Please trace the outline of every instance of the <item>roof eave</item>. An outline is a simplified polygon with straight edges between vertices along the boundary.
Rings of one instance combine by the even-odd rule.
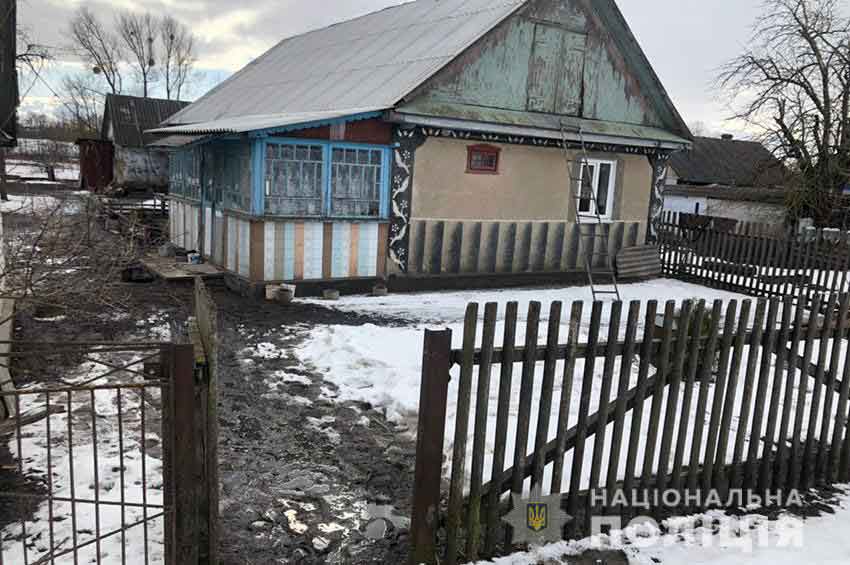
[[[253,128],[248,125],[242,126],[238,125],[238,119],[229,119],[218,121],[221,123],[236,122],[237,125],[229,126],[215,126],[216,121],[188,124],[147,130],[146,133],[155,134],[180,135],[211,135],[246,134],[250,137],[260,138],[276,134],[328,126],[332,125],[381,117],[386,109],[374,109],[366,111],[358,112],[330,118],[320,119],[262,128]],[[249,116],[245,118],[246,125],[250,119],[257,119]],[[285,121],[282,116],[280,121]]]
[[[475,132],[515,136],[536,137],[546,139],[562,140],[565,135],[569,141],[601,144],[608,144],[635,147],[642,147],[668,151],[677,151],[684,150],[690,147],[690,141],[683,138],[677,141],[646,138],[626,137],[589,133],[577,134],[555,130],[527,126],[500,124],[449,118],[406,114],[393,111],[388,113],[387,119],[393,123],[459,130]]]

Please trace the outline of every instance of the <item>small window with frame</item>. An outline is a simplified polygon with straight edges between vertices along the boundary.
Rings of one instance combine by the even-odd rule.
[[[467,173],[474,174],[490,174],[494,175],[499,174],[500,156],[501,149],[488,145],[475,145],[468,147]]]

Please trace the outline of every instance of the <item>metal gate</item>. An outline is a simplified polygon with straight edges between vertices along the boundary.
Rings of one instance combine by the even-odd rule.
[[[196,402],[206,384],[203,354],[196,354],[192,346],[165,344],[67,343],[16,343],[13,351],[0,359],[13,370],[19,390],[1,393],[12,400],[14,415],[0,423],[0,565],[30,565],[94,563],[123,564],[198,563],[205,552],[197,549],[208,536],[188,510],[199,507],[196,499],[218,487],[206,484],[204,468],[197,468],[196,447],[205,444],[204,429],[193,425]],[[193,551],[180,551],[190,545]]]

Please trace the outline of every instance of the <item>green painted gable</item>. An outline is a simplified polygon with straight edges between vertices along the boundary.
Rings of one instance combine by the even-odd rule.
[[[411,94],[398,108],[400,112],[472,119],[479,113],[482,121],[490,121],[500,111],[510,111],[512,121],[539,123],[542,114],[658,128],[686,137],[690,135],[636,41],[613,0],[532,0],[467,50]]]

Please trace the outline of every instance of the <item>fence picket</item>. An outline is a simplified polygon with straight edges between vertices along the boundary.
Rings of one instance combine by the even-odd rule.
[[[481,353],[481,359],[479,364],[475,414],[473,449],[469,502],[467,506],[467,539],[466,558],[470,560],[477,560],[481,536],[481,496],[486,446],[491,374],[498,307],[498,303],[488,303],[485,307]]]
[[[807,304],[803,301],[798,301],[794,319],[793,330],[790,341],[790,346],[785,342],[780,344],[788,356],[787,371],[784,400],[779,432],[776,467],[773,484],[776,489],[785,489],[788,479],[788,462],[789,456],[788,439],[791,423],[791,418],[793,411],[797,364],[795,360],[799,355],[799,345],[802,337],[804,316]],[[792,303],[793,298],[788,297]]]
[[[659,350],[659,356],[655,358],[656,374],[656,384],[653,393],[644,458],[641,486],[645,488],[649,488],[653,470],[665,386],[669,378],[669,365],[673,333],[673,325],[676,317],[675,310],[675,301],[666,302],[662,334],[662,339]]]
[[[720,357],[717,363],[717,379],[714,385],[714,396],[711,403],[711,417],[708,424],[708,435],[705,442],[705,453],[703,458],[702,481],[702,489],[706,492],[714,486],[714,459],[717,453],[717,439],[720,432],[720,424],[723,413],[723,402],[729,375],[729,362],[732,355],[732,342],[735,337],[735,317],[738,311],[738,300],[731,300],[726,308],[726,313],[723,319],[723,339],[720,344]],[[697,475],[688,476],[688,488],[696,491],[697,485],[693,482]],[[692,450],[690,466],[694,467],[700,461],[694,462],[693,454],[698,452]]]
[[[807,322],[808,326],[803,357],[801,361],[798,389],[798,399],[805,399],[808,393],[808,386],[810,366],[810,361],[812,357],[817,326],[817,314],[820,310],[821,298],[818,294],[814,299]],[[799,488],[802,469],[803,449],[804,442],[802,430],[806,404],[798,400],[795,414],[794,433],[792,444],[790,470],[791,476],[788,488]]]
[[[659,452],[659,462],[657,476],[657,489],[662,492],[665,490],[669,476],[668,472],[673,445],[679,396],[682,383],[688,342],[688,337],[691,332],[691,319],[693,312],[693,302],[688,300],[683,303],[677,321],[675,347],[672,361],[670,363],[672,367],[666,380],[668,390],[662,437]]]
[[[827,464],[829,456],[830,436],[830,426],[832,419],[832,410],[835,400],[837,380],[837,374],[839,370],[839,364],[841,357],[842,345],[846,345],[846,334],[845,330],[848,313],[850,309],[850,294],[841,294],[840,305],[836,318],[831,325],[835,328],[830,330],[833,338],[829,369],[826,377],[824,390],[825,394],[819,446],[819,451],[816,468],[816,476],[824,479],[828,475]]]
[[[541,306],[540,302],[530,302],[528,310],[525,346],[524,350],[518,414],[513,467],[514,471],[513,475],[511,493],[521,495],[523,492],[523,485],[525,478],[523,472],[527,459],[527,451],[529,435],[531,408],[533,397],[537,346]]]
[[[745,481],[746,488],[756,488],[758,479],[758,457],[762,439],[762,429],[765,423],[765,407],[767,400],[767,394],[770,378],[770,371],[776,336],[776,325],[780,302],[775,298],[770,300],[765,333],[766,337],[761,350],[760,366],[757,375],[758,381],[748,447],[748,455],[746,464]]]
[[[765,276],[768,272],[770,264],[768,261],[771,242],[772,240],[760,234],[759,241],[759,258],[757,261],[756,267],[758,271],[756,277],[757,282],[754,295],[759,296],[766,296],[768,293],[768,288],[765,280]]]
[[[845,422],[850,421],[847,417],[848,397],[850,394],[850,363],[846,358],[841,376],[841,382],[839,390],[839,396],[834,421],[834,429],[830,447],[828,479],[831,483],[840,480],[843,475],[842,470],[842,460],[845,460],[844,467],[846,470],[846,461],[842,453],[843,449],[843,442],[845,430]],[[842,321],[845,337],[850,333],[847,319],[845,317]]]
[[[811,401],[803,462],[803,475],[806,487],[813,487],[816,477],[816,464],[818,448],[817,441],[817,427],[826,368],[827,356],[829,341],[832,335],[832,326],[837,304],[837,295],[831,295],[828,300],[826,312],[823,321],[823,330],[820,340],[817,367],[815,375],[815,380],[812,391]],[[811,313],[815,315],[816,311]]]
[[[776,348],[776,354],[767,419],[758,484],[761,491],[765,492],[770,489],[772,479],[774,439],[775,438],[782,388],[786,380],[785,371],[788,365],[787,358],[788,354],[787,345],[790,339],[791,314],[793,310],[793,297],[786,297],[782,304],[782,316],[779,334],[779,342]]]
[[[711,488],[712,484],[723,490],[724,497],[728,486],[728,480],[726,468],[728,445],[738,388],[739,376],[745,346],[752,301],[746,299],[742,305],[735,332],[734,342],[727,382],[720,421],[716,451],[711,459],[712,463],[705,473],[703,479],[703,488],[706,492]],[[735,325],[734,314],[730,304],[726,322],[731,326]],[[707,458],[706,465],[710,463]],[[707,452],[706,458],[710,457]],[[715,474],[713,468],[717,469]],[[715,479],[712,475],[716,475]]]
[[[610,395],[613,384],[613,377],[614,367],[617,356],[614,348],[609,345],[618,342],[621,315],[623,302],[615,302],[611,304],[607,352],[605,358],[599,400],[599,421],[604,422],[608,421]],[[594,436],[594,444],[591,462],[591,470],[589,488],[591,492],[598,488],[603,455],[605,449],[607,425],[600,425]],[[590,512],[585,515],[588,517],[587,526],[589,526]]]
[[[492,471],[491,477],[500,477],[505,469],[505,457],[512,391],[512,380],[514,364],[510,362],[502,362],[500,367],[498,403]],[[487,499],[487,518],[488,525],[485,543],[485,552],[488,556],[493,554],[502,530],[498,507],[501,493],[499,487],[495,487],[490,490]],[[506,309],[502,352],[506,359],[513,358],[515,348],[518,307],[517,302],[508,302]]]
[[[447,537],[446,564],[453,565],[457,564],[460,531],[462,524],[463,497],[465,474],[466,454],[474,364],[478,311],[478,304],[473,303],[468,305],[465,316],[463,346],[463,357],[458,388],[458,399],[456,413],[455,435],[453,447],[452,466],[449,503],[448,505],[446,533]]]
[[[838,290],[839,293],[850,292],[850,291],[847,287],[847,282],[848,272],[850,272],[850,232],[845,231],[843,240],[841,246],[842,256],[843,254],[840,270],[840,280]]]
[[[641,432],[644,407],[648,389],[648,374],[652,356],[653,340],[655,328],[658,303],[654,300],[647,303],[645,316],[643,341],[640,350],[640,361],[638,371],[638,379],[629,437],[629,443],[626,461],[626,468],[623,488],[625,492],[632,492],[636,476],[638,452],[642,437]]]
[[[709,333],[709,340],[704,353],[700,355],[697,351],[696,356],[703,358],[699,381],[699,394],[697,403],[696,414],[688,473],[688,488],[693,490],[697,489],[700,460],[709,394],[709,389],[712,379],[712,373],[717,353],[717,346],[720,335],[720,323],[723,313],[723,304],[722,300],[715,300],[712,310]],[[722,391],[724,352],[728,358],[728,347],[731,343],[732,332],[727,328],[721,348],[719,370],[715,384],[715,388]],[[712,440],[710,432],[705,450],[706,455],[712,451],[710,447]],[[704,460],[710,460],[710,456]]]
[[[624,340],[624,349],[622,354],[618,379],[616,412],[610,454],[606,484],[609,492],[613,492],[618,482],[620,455],[624,433],[626,406],[626,394],[629,387],[631,374],[636,348],[635,340],[641,305],[639,301],[631,301],[629,307]]]
[[[542,488],[545,466],[545,450],[548,440],[549,427],[553,395],[555,370],[556,369],[562,306],[562,302],[556,301],[551,304],[549,316],[549,323],[547,336],[546,355],[543,373],[542,387],[537,424],[532,479],[532,492],[537,487]]]
[[[747,366],[744,381],[744,387],[740,406],[738,427],[733,455],[733,459],[730,483],[731,488],[740,488],[743,482],[742,466],[744,453],[744,445],[747,439],[747,431],[750,414],[756,376],[755,372],[763,337],[765,312],[767,303],[766,299],[760,299],[757,304],[753,328],[749,342],[749,347],[747,355]]]
[[[550,492],[555,493],[563,493],[563,471],[566,448],[566,436],[569,426],[569,417],[571,405],[575,365],[583,311],[584,302],[573,302],[570,320],[570,328],[562,381],[562,389],[559,410],[557,444]]]
[[[577,432],[570,477],[570,483],[568,499],[568,513],[573,516],[577,516],[579,492],[582,486],[581,482],[585,447],[588,431],[588,420],[594,377],[594,371],[596,360],[596,346],[598,342],[603,304],[599,302],[594,302],[592,311],[588,337],[588,345],[584,368],[577,426]],[[573,535],[578,535],[579,521],[575,519],[571,525]]]
[[[700,301],[697,306],[692,325],[693,331],[689,327],[690,341],[687,356],[687,372],[683,379],[684,384],[678,428],[678,432],[675,442],[675,450],[671,488],[675,490],[680,490],[682,482],[682,469],[689,428],[690,411],[700,359],[699,351],[701,346],[701,329],[706,316],[706,306],[705,301]],[[680,333],[679,339],[683,339]]]

